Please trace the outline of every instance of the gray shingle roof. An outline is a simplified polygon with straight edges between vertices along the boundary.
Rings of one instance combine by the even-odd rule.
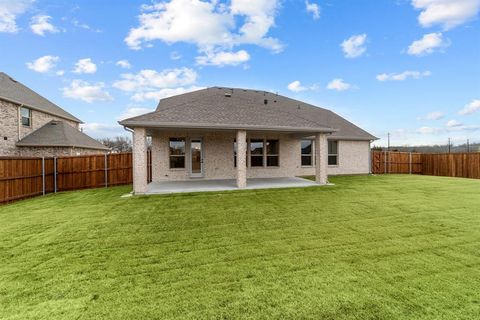
[[[16,143],[17,146],[24,147],[71,147],[102,150],[110,150],[108,148],[96,140],[83,133],[70,125],[62,121],[55,121],[53,120],[28,135]]]
[[[356,140],[375,140],[375,137],[329,110],[321,108],[296,100],[269,92],[253,90],[213,87],[160,100],[158,107],[154,112],[123,120],[120,124],[129,127],[142,126],[149,127],[174,127],[178,128],[187,127],[212,127],[231,128],[238,129],[243,127],[247,129],[275,128],[296,131],[319,131],[332,132],[333,137]]]
[[[0,71],[0,99],[7,100],[18,104],[22,104],[33,109],[66,119],[81,123],[82,121],[53,103],[19,82],[15,80],[8,75]]]

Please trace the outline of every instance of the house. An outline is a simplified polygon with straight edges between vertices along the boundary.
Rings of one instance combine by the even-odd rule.
[[[19,156],[28,157],[33,156],[37,157],[78,155],[102,153],[109,149],[105,146],[80,131],[79,125],[83,122],[71,114],[4,73],[0,72],[0,156]]]
[[[370,143],[377,138],[358,127],[331,111],[280,95],[263,91],[231,88],[213,87],[167,98],[160,100],[157,109],[153,112],[120,121],[121,125],[133,131],[134,193],[147,193],[146,137],[151,136],[152,154],[152,181],[157,182],[196,179],[236,179],[237,188],[246,188],[248,178],[289,177],[315,175],[317,184],[326,184],[328,175],[351,174],[368,174],[370,170]]]

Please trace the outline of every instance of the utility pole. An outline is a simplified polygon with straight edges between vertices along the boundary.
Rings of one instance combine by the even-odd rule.
[[[451,153],[451,138],[448,138],[448,153]]]
[[[469,139],[467,139],[467,153],[470,153],[470,150]]]
[[[389,152],[390,150],[390,133],[388,133],[387,136],[388,142],[387,147],[389,148],[387,148]]]

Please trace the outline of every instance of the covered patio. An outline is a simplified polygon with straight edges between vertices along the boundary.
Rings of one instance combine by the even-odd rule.
[[[147,190],[145,194],[160,194],[183,193],[204,192],[221,191],[238,190],[237,181],[234,179],[218,179],[216,180],[199,180],[177,181],[171,181],[153,182],[147,185]],[[245,189],[259,189],[282,188],[308,187],[319,186],[319,184],[307,179],[296,177],[284,177],[282,178],[255,178],[247,179],[247,183]]]
[[[327,136],[333,130],[326,128],[309,129],[299,128],[258,128],[251,130],[224,128],[220,129],[186,128],[173,131],[160,127],[133,127],[133,188],[135,194],[145,194],[212,191],[245,189],[300,187],[327,184]],[[253,141],[258,141],[255,137],[276,136],[273,141],[277,143],[276,157],[280,158],[273,167],[266,167],[266,161],[268,157],[266,145],[267,139],[260,139],[261,148],[260,161],[261,166],[256,167],[252,165],[253,157]],[[312,137],[313,153],[316,160],[310,165],[311,173],[301,173],[296,163],[300,158],[300,137]],[[167,147],[181,139],[181,168],[172,168],[171,162],[176,156]],[[152,136],[152,182],[147,184],[147,136]],[[305,180],[297,177],[304,175],[315,175],[315,181]],[[219,173],[210,175],[211,169],[216,169]]]

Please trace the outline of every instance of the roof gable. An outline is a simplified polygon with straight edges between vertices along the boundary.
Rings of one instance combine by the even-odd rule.
[[[63,121],[56,121],[52,120],[43,126],[28,135],[16,143],[17,146],[22,147],[71,147],[104,150],[109,150],[109,148]]]
[[[0,99],[4,99],[18,104],[22,104],[33,109],[79,123],[83,122],[82,121],[55,104],[19,82],[15,80],[8,75],[0,71]]]

